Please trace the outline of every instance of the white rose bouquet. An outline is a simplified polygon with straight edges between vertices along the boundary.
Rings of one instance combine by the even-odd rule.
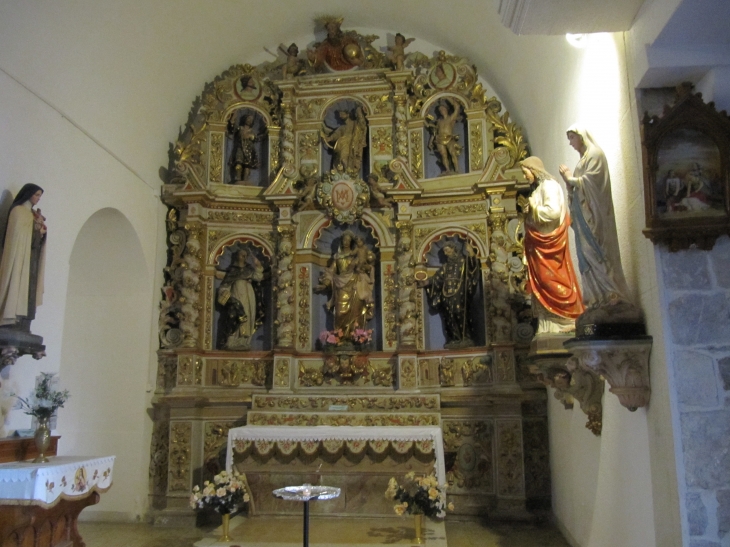
[[[196,485],[193,489],[190,499],[190,506],[195,509],[202,509],[211,508],[220,514],[231,514],[241,509],[250,499],[244,480],[244,476],[237,472],[230,473],[222,471],[211,481],[205,481],[202,488]]]

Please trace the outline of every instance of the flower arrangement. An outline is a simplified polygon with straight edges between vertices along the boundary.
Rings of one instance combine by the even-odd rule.
[[[326,330],[321,332],[319,336],[320,341],[324,347],[336,346],[349,343],[361,346],[368,344],[372,341],[372,329],[362,329],[357,326],[347,338],[341,328],[330,331]]]
[[[202,489],[196,485],[193,489],[190,499],[190,506],[194,509],[205,509],[210,508],[223,515],[231,514],[237,511],[251,499],[247,493],[243,475],[237,472],[230,473],[222,471],[210,481],[205,481]]]
[[[47,419],[53,416],[59,408],[62,408],[70,395],[68,390],[58,391],[53,389],[55,383],[54,374],[42,372],[40,378],[36,383],[35,391],[27,398],[18,397],[18,408],[28,415],[32,415],[39,419]]]
[[[367,329],[355,328],[351,336],[354,343],[360,345],[369,344],[372,340],[372,329]]]
[[[394,506],[394,510],[398,515],[409,514],[423,514],[432,518],[444,518],[446,509],[453,511],[454,507],[452,503],[446,504],[446,485],[439,485],[435,475],[416,477],[414,472],[405,474],[405,480],[400,485],[394,477],[390,479],[385,495],[387,499],[398,501]]]

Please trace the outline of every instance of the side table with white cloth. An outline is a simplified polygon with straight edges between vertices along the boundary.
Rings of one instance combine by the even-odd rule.
[[[33,545],[37,547],[85,547],[77,528],[77,517],[85,507],[98,503],[101,494],[111,487],[115,456],[96,458],[62,456],[52,458],[48,463],[15,462],[0,464],[0,546]]]

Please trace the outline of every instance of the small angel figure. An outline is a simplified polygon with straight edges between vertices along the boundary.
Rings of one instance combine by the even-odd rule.
[[[280,44],[279,49],[286,57],[286,61],[282,67],[282,77],[285,79],[298,76],[306,72],[304,65],[304,60],[298,58],[299,54],[299,49],[295,42],[290,45],[291,46],[286,47],[282,44]]]
[[[371,205],[378,207],[391,207],[393,204],[393,200],[385,195],[381,189],[379,183],[380,178],[377,173],[371,173],[367,179],[367,183],[370,189],[371,201]]]
[[[416,38],[410,38],[406,39],[404,35],[398,32],[395,36],[395,45],[391,47],[389,45],[387,49],[391,52],[390,57],[393,64],[396,70],[404,70],[405,52],[405,48],[413,42]]]
[[[311,175],[303,178],[299,184],[300,189],[299,194],[299,199],[296,205],[297,211],[309,210],[316,209],[315,201],[316,197],[316,192],[318,181],[317,177],[312,174]]]

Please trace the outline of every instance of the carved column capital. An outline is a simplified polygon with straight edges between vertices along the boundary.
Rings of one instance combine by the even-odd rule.
[[[574,358],[582,369],[594,371],[604,377],[610,385],[609,391],[617,396],[622,405],[632,411],[647,405],[650,398],[649,359],[652,343],[652,336],[642,336],[634,339],[614,340],[586,340],[578,338],[572,339],[565,343],[565,347],[573,353]]]

